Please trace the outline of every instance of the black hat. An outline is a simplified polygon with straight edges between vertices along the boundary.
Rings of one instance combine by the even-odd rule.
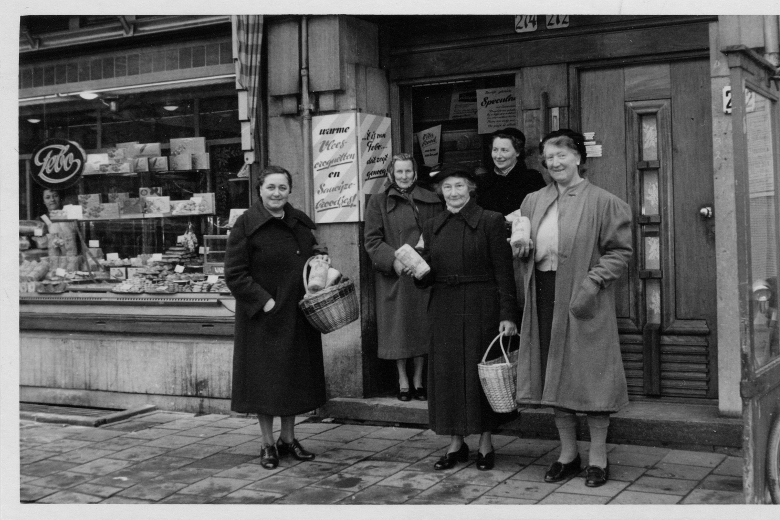
[[[586,163],[587,155],[584,135],[571,129],[559,129],[549,133],[543,137],[539,145],[539,149],[543,161],[544,147],[546,141],[560,137],[566,137],[572,140],[580,156],[582,164]]]
[[[445,179],[454,176],[464,178],[476,183],[475,177],[473,172],[461,166],[454,165],[452,166],[445,166],[437,172],[432,170],[431,174],[431,178],[434,182],[439,183]]]
[[[503,129],[497,130],[491,134],[494,138],[501,135],[505,135],[513,137],[518,140],[524,145],[526,141],[525,135],[518,128],[508,127]]]

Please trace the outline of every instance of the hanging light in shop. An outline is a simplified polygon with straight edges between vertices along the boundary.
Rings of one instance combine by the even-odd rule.
[[[177,110],[179,107],[178,105],[171,101],[166,101],[165,105],[162,107],[167,111],[172,112]]]
[[[91,100],[95,99],[99,97],[99,94],[95,92],[87,91],[83,91],[78,94],[81,98],[87,100]]]
[[[40,123],[41,120],[38,118],[28,118],[27,121],[32,124],[36,124]]]

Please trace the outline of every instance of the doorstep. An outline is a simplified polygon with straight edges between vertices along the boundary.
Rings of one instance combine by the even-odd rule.
[[[633,401],[621,411],[611,416],[608,442],[615,444],[631,444],[701,451],[714,451],[736,456],[741,454],[742,442],[742,418],[720,416],[717,405],[637,401]],[[408,426],[427,427],[427,403],[418,401],[402,402],[393,397],[378,397],[374,398],[333,398],[317,411],[317,415],[334,419],[403,424]],[[526,438],[558,439],[552,411],[548,408],[524,408],[519,411],[518,417],[502,426],[502,433],[514,434]],[[579,420],[578,439],[588,440],[587,421]]]
[[[20,406],[19,415],[21,419],[39,422],[55,423],[91,427],[97,427],[114,422],[121,421],[134,416],[158,410],[156,405],[145,405],[128,409],[120,410],[67,406],[61,406],[48,404],[26,403],[22,402]]]

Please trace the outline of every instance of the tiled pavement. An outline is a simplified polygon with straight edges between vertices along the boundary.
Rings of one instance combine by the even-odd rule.
[[[609,445],[611,480],[601,488],[586,488],[582,474],[558,485],[542,482],[546,466],[557,458],[558,442],[499,435],[493,437],[498,459],[494,471],[480,472],[473,465],[479,439],[470,436],[471,461],[444,472],[432,470],[434,461],[445,452],[449,437],[439,437],[429,430],[314,422],[299,417],[295,433],[305,447],[317,454],[316,462],[300,463],[287,457],[276,470],[264,470],[259,464],[260,447],[259,428],[253,418],[162,412],[158,411],[98,428],[20,421],[21,502],[52,503],[118,503],[365,504],[742,504],[742,459],[721,454],[624,445]],[[582,459],[587,460],[587,443],[581,443]]]

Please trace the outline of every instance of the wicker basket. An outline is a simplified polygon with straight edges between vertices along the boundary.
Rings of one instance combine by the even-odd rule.
[[[299,302],[299,306],[310,324],[323,334],[332,332],[358,319],[358,301],[354,282],[344,277],[341,282],[314,293],[309,292],[307,288],[305,297]],[[306,263],[303,270],[304,287],[308,287],[306,277],[310,258]]]
[[[500,333],[489,345],[481,361],[478,365],[478,372],[482,387],[491,407],[495,412],[504,413],[515,411],[517,406],[516,401],[518,350],[507,354],[503,346],[503,333]],[[498,340],[503,356],[486,362],[488,354],[496,340]]]

